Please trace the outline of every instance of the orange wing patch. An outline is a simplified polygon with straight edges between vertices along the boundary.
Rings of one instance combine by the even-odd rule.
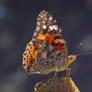
[[[32,44],[32,40],[27,46],[27,47],[24,54],[24,65],[27,64],[28,65],[32,64],[33,60],[36,58],[39,51],[40,50],[35,50],[35,48]],[[38,47],[41,47],[41,44],[38,44]]]
[[[48,34],[43,35],[42,32],[40,32],[37,38],[38,39],[42,40],[47,41],[50,43],[48,44],[52,44],[53,41],[56,49],[57,48],[60,52],[63,48],[63,46],[61,46],[64,42],[63,38],[61,41],[61,39],[57,40],[54,40],[54,39],[56,35],[54,34],[46,33]],[[58,42],[58,46],[57,44]],[[57,46],[56,47],[56,45],[57,45]]]

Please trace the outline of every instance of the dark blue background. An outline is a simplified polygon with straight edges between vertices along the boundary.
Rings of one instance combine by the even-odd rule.
[[[69,50],[69,54],[73,53],[74,52],[78,53],[80,52],[84,53],[85,52],[92,51],[92,1],[90,0],[0,0],[0,92],[32,92],[34,84],[42,80],[45,80],[51,77],[54,73],[45,76],[39,75],[27,75],[26,73],[21,66],[22,62],[22,55],[25,49],[27,44],[31,39],[36,27],[36,19],[40,11],[44,9],[51,13],[58,22],[58,24],[62,27],[64,35],[64,37],[68,44]],[[83,56],[79,56],[75,62],[72,69],[72,73],[71,76],[76,84],[79,88],[81,92],[92,92],[92,55],[85,55]],[[81,41],[84,45],[81,47],[79,47]]]

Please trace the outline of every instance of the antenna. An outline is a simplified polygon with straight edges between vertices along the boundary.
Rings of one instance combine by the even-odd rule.
[[[87,55],[92,54],[92,50],[90,51],[84,52],[76,52],[78,53],[74,52],[71,54],[79,56],[82,55]],[[75,50],[78,51],[80,48],[81,47],[85,46],[84,45],[84,43],[82,41],[79,46],[80,47]]]
[[[74,54],[79,56],[82,55],[87,55],[92,54],[92,51],[83,53]]]

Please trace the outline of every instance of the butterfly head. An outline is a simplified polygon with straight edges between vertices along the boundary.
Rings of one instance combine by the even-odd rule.
[[[76,60],[77,56],[78,55],[71,55],[69,56],[68,57],[68,61],[70,64]]]

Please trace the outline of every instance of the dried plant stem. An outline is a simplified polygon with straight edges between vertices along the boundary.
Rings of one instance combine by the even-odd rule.
[[[49,80],[38,83],[35,85],[34,92],[81,92],[79,90],[73,81],[72,78],[68,77],[56,78],[58,77],[54,77],[50,79]]]

